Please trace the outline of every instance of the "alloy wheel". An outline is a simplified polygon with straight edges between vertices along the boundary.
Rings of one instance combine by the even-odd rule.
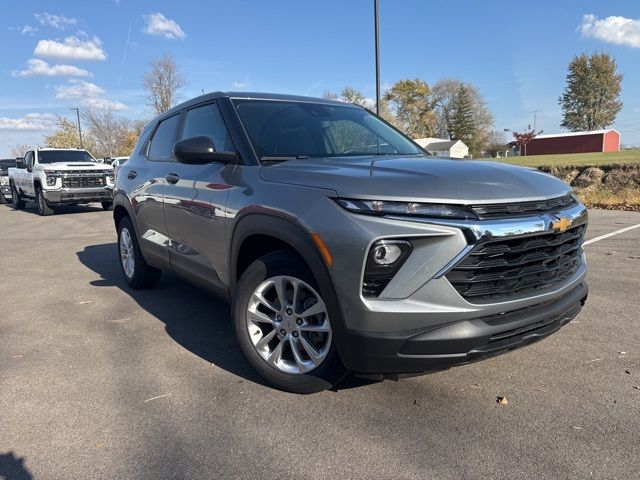
[[[131,236],[127,228],[123,228],[121,231],[119,244],[121,261],[124,272],[128,278],[132,278],[134,274],[135,268],[134,248]]]
[[[332,332],[325,304],[319,294],[307,283],[297,278],[289,276],[275,276],[264,281],[255,289],[250,299],[246,315],[246,327],[253,346],[264,361],[281,372],[293,374],[307,373],[315,369],[324,361],[331,348]]]

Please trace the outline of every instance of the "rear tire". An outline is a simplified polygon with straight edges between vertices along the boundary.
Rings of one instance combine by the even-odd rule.
[[[145,289],[153,287],[157,283],[160,278],[162,271],[149,265],[145,260],[141,253],[137,237],[132,222],[128,217],[124,217],[118,224],[118,253],[120,266],[124,279],[129,286],[134,289]]]
[[[14,209],[16,210],[20,210],[24,209],[25,205],[25,200],[21,199],[19,194],[15,186],[13,185],[11,186],[12,192],[12,204]]]
[[[111,202],[101,202],[101,203],[103,210],[107,211],[112,209],[113,205],[113,203]]]
[[[41,187],[36,187],[36,198],[38,211],[39,215],[44,216],[49,216],[54,214],[54,210],[49,206],[45,198]]]
[[[303,260],[293,252],[282,250],[265,255],[251,264],[242,275],[236,287],[232,308],[234,330],[241,349],[248,362],[267,381],[276,388],[294,393],[307,394],[323,391],[339,383],[348,373],[342,364],[333,341],[331,324],[324,301],[319,294],[316,280]],[[319,312],[304,316],[313,309]],[[282,280],[281,287],[275,285]],[[280,291],[285,299],[282,303]]]

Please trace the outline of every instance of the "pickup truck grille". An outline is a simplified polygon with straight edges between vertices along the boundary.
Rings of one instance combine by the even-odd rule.
[[[105,186],[105,180],[104,176],[100,175],[93,175],[89,176],[85,174],[84,176],[66,176],[62,178],[62,188],[90,188],[101,187]]]
[[[473,303],[503,300],[507,297],[530,292],[542,292],[565,280],[577,271],[581,262],[583,238],[586,226],[582,225],[560,233],[552,232],[523,237],[514,237],[490,240],[480,243],[445,275],[448,280],[461,296]]]
[[[527,202],[522,202],[507,204],[494,204],[472,205],[471,208],[477,216],[482,219],[506,217],[511,218],[520,214],[525,215],[539,214],[566,208],[578,204],[574,196],[570,195],[546,200]]]

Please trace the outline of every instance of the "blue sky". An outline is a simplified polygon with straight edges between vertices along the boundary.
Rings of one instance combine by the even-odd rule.
[[[188,79],[185,99],[210,90],[243,90],[291,93],[319,96],[326,90],[338,91],[347,84],[362,90],[369,97],[375,96],[372,29],[372,0],[311,1],[269,0],[206,1],[62,0],[6,2],[0,21],[0,42],[3,46],[0,65],[0,157],[8,156],[12,145],[20,143],[38,144],[51,127],[54,115],[74,116],[69,107],[109,106],[128,118],[149,118],[141,91],[141,77],[150,58],[171,52]],[[563,90],[567,64],[576,53],[604,51],[614,55],[624,76],[622,97],[625,105],[615,125],[622,133],[623,144],[640,144],[640,2],[634,0],[607,2],[599,0],[542,0],[531,2],[459,0],[455,2],[380,0],[381,74],[384,86],[402,78],[420,77],[430,83],[450,76],[478,85],[496,119],[496,128],[524,129],[533,119],[532,110],[538,110],[538,127],[549,133],[560,132],[561,112],[556,100]]]

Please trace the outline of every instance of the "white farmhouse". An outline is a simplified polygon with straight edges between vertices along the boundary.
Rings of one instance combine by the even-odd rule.
[[[413,140],[417,143],[431,154],[436,156],[454,158],[467,158],[469,154],[469,148],[465,143],[459,140],[450,140],[435,138],[421,138]]]

